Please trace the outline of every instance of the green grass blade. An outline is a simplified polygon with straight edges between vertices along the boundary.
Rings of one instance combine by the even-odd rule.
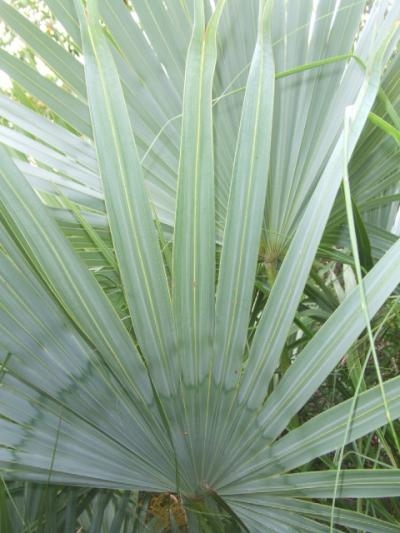
[[[364,223],[357,207],[354,201],[355,200],[351,200],[352,209],[354,218],[354,228],[357,239],[357,245],[359,257],[360,265],[366,273],[373,267],[373,261],[371,251],[371,246],[368,234]]]
[[[400,141],[400,131],[382,118],[377,115],[376,114],[371,112],[369,115],[369,120],[375,125],[381,129],[387,134],[393,137],[393,138],[399,145]]]

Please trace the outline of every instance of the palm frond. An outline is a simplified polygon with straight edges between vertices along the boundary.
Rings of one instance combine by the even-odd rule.
[[[5,21],[52,70],[51,80],[1,49],[0,67],[47,108],[52,120],[6,96],[0,96],[0,290],[0,466],[3,477],[19,490],[17,479],[137,492],[136,496],[100,491],[77,513],[77,498],[89,497],[87,492],[70,494],[60,512],[50,513],[47,526],[73,531],[76,524],[100,531],[163,529],[266,531],[327,531],[356,530],[392,532],[399,526],[387,514],[354,507],[347,500],[400,496],[399,472],[393,452],[388,464],[379,460],[388,450],[392,438],[380,429],[400,417],[400,376],[393,376],[380,386],[364,384],[354,397],[354,375],[363,381],[361,358],[340,401],[303,422],[297,417],[365,330],[359,286],[338,299],[326,284],[331,266],[315,262],[319,253],[360,266],[358,258],[347,255],[346,213],[339,190],[343,178],[349,172],[367,274],[361,281],[370,321],[399,284],[400,241],[391,232],[398,206],[398,79],[399,4],[384,0],[374,3],[365,21],[366,1],[343,0],[274,2],[270,0],[195,2],[133,0],[133,9],[114,1],[49,0],[47,4],[68,32],[74,51],[73,56],[2,0],[0,12]],[[385,441],[374,469],[348,468],[340,450],[352,443],[360,443],[375,431]],[[151,513],[153,493],[161,493],[161,514]],[[10,495],[0,494],[0,503],[10,509]],[[48,492],[57,503],[59,492]]]

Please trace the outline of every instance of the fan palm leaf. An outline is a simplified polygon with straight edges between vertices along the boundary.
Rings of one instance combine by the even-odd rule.
[[[395,466],[373,469],[300,470],[389,423],[400,416],[400,377],[392,377],[294,427],[290,423],[364,331],[363,298],[367,299],[366,317],[370,320],[399,284],[400,242],[390,232],[395,208],[385,208],[379,216],[368,205],[381,194],[397,201],[394,170],[398,153],[393,150],[373,192],[365,193],[373,175],[361,176],[361,169],[371,160],[381,161],[381,151],[366,152],[367,132],[382,140],[382,151],[393,141],[375,121],[365,129],[372,108],[398,130],[394,67],[400,5],[377,1],[360,31],[366,1],[291,2],[219,0],[212,9],[209,2],[165,0],[162,4],[134,0],[132,13],[120,2],[47,1],[70,35],[81,55],[72,57],[2,0],[0,15],[41,56],[60,81],[56,84],[2,50],[0,66],[59,117],[53,122],[2,95],[0,102],[5,125],[0,130],[0,250],[0,465],[4,478],[103,488],[170,493],[186,506],[186,522],[191,531],[206,529],[207,513],[229,512],[226,524],[239,530],[268,531],[337,531],[342,525],[350,530],[396,531],[399,525],[335,505],[336,500],[400,496],[400,470]],[[354,196],[366,223],[374,224],[373,248],[380,229],[386,240],[362,282],[332,313],[301,351],[292,351],[286,365],[281,364],[302,296],[322,238],[346,219],[337,195],[348,167],[353,168]],[[268,300],[254,313],[254,290],[260,259],[268,279]],[[376,100],[384,76],[386,115]]]

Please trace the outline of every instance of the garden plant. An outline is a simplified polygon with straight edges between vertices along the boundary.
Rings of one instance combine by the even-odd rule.
[[[400,2],[387,0],[130,0],[48,0],[39,3],[50,22],[40,27],[23,15],[25,2],[0,0],[0,17],[8,30],[25,42],[29,55],[17,57],[4,46],[0,51],[0,67],[13,81],[12,90],[3,90],[0,105],[0,532],[294,532],[398,532],[400,528],[400,360],[396,343],[400,323],[397,290],[400,279],[399,201],[400,197]],[[37,57],[48,68],[45,74],[38,72]]]

